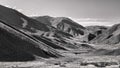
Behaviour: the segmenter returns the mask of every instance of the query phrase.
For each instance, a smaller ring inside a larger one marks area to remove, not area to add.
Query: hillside
[[[44,34],[46,32],[50,32],[50,31],[49,27],[44,24],[37,21],[28,17],[13,9],[6,7],[0,5],[0,21],[1,37],[0,41],[1,51],[0,55],[1,53],[0,60],[3,61],[20,61],[31,60],[35,60],[37,56],[38,57],[48,58],[51,57],[60,57],[61,55],[54,49],[55,47],[59,49],[65,49],[60,46],[56,45],[53,42],[52,46],[49,45],[45,42],[41,40],[39,40],[32,36],[33,34],[38,32],[39,30],[41,34],[38,35],[40,35]],[[47,41],[46,39],[45,41]]]
[[[44,23],[48,25],[50,25],[56,28],[57,28],[57,29],[70,34],[74,36],[84,35],[85,27],[82,26],[68,18],[64,17],[55,17],[45,16],[42,16],[38,17],[33,17],[33,19],[35,19],[40,22]]]
[[[43,43],[39,41],[38,41],[32,37],[18,30],[13,27],[8,25],[1,21],[0,24],[0,32],[1,30],[0,37],[1,35],[0,44],[1,49],[0,53],[1,51],[0,60],[3,61],[22,61],[31,60],[35,60],[37,56],[38,57],[44,58],[55,57],[60,57],[60,54],[54,50],[54,49]]]
[[[0,7],[0,33],[0,61],[26,61],[35,60],[41,58],[56,58],[64,56],[69,56],[69,55],[73,56],[86,54],[84,55],[119,55],[119,51],[119,47],[117,47],[118,49],[113,49],[114,45],[120,46],[119,45],[120,43],[120,24],[113,25],[112,27],[100,26],[89,26],[85,27],[75,22],[68,18],[64,17],[53,17],[47,16],[31,17],[33,18],[28,17],[21,13],[13,9],[7,7],[1,6]],[[112,45],[111,50],[107,50],[107,45]]]
[[[120,41],[119,36],[120,38],[120,27],[119,29],[120,25],[120,24],[116,24],[106,30],[104,31],[106,32],[104,32],[100,35],[95,38],[95,39],[90,42],[94,43],[103,44],[114,45],[119,44]]]
[[[95,34],[96,36],[101,34],[110,27],[104,26],[87,26],[86,29],[91,33]]]

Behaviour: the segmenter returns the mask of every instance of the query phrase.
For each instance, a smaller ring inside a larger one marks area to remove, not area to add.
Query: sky
[[[57,17],[68,17],[72,19],[76,22],[78,22],[78,23],[86,26],[89,25],[112,25],[118,23],[120,23],[120,0],[0,0],[0,4],[3,5],[19,10],[19,11],[28,16],[40,16],[47,15]]]

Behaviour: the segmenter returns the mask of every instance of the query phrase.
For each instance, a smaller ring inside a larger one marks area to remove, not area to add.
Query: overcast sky
[[[101,25],[111,25],[115,23],[119,23],[120,19],[120,0],[0,0],[0,4],[8,6],[16,9],[20,11],[26,15],[30,16],[33,15],[40,15],[38,16],[47,15],[60,17],[61,16],[65,17],[69,17],[81,24],[84,25],[91,25],[89,24],[98,25],[96,24]]]

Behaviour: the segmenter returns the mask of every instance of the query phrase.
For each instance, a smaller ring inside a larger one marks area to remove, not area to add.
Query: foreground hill
[[[71,38],[71,35],[68,34],[63,32],[59,31],[56,29],[52,27],[40,22],[30,18],[17,11],[13,9],[2,6],[0,6],[0,11],[1,9],[0,16],[0,20],[11,26],[12,26],[20,30],[21,31],[22,31],[30,35],[35,35],[39,36],[43,35],[49,37],[47,36],[51,37],[53,35],[59,37],[57,36],[62,37],[69,37],[70,36]],[[56,45],[54,43],[53,47],[57,46]],[[59,46],[58,46],[56,47],[59,48],[63,48]],[[50,42],[47,40],[46,40],[46,41]]]
[[[60,54],[52,48],[36,39],[31,36],[28,35],[24,33],[13,27],[8,25],[1,21],[0,24],[0,32],[1,30],[0,37],[0,60],[3,61],[22,61],[31,60],[35,60],[37,56],[38,57],[48,58],[51,57],[60,57]]]
[[[66,32],[51,25],[46,24],[30,18],[13,9],[2,6],[0,6],[0,11],[1,9],[0,16],[0,26],[1,32],[0,47],[1,45],[0,53],[1,51],[0,56],[1,54],[0,59],[2,61],[21,61],[34,60],[38,58],[44,58],[57,57],[61,57],[61,54],[55,49],[68,50],[73,49],[74,52],[74,49],[84,48],[85,50],[90,49],[88,50],[93,49],[83,45],[84,46],[75,43],[77,42],[72,41],[71,37],[74,37],[72,33]],[[83,30],[86,28],[82,27],[81,25],[79,29],[79,25],[75,23],[75,25],[72,21],[72,23],[65,22],[65,25],[64,25],[66,28],[66,25],[71,25],[67,28],[64,29],[66,29],[70,28],[70,30],[79,30],[75,32],[75,33],[82,29]]]
[[[43,40],[39,40],[32,36],[35,33],[40,32],[39,36],[40,35],[41,35],[46,32],[50,32],[50,31],[49,27],[44,24],[37,21],[28,17],[13,9],[5,7],[0,5],[0,30],[1,28],[0,42],[1,49],[0,53],[1,51],[0,60],[3,61],[11,60],[15,61],[19,60],[19,61],[23,60],[21,61],[28,60],[32,60],[36,59],[36,56],[39,57],[47,58],[52,57],[60,57],[61,55],[54,49],[52,48],[65,49],[60,46],[54,44],[54,43],[51,45],[45,44],[49,41],[46,40],[42,41]]]
[[[5,7],[0,5],[0,20],[3,21],[8,24],[18,28],[24,29],[28,31],[35,32],[34,28],[35,29],[37,29],[43,31],[49,31],[49,30],[46,25],[36,21],[36,20],[31,19],[28,17],[13,9]],[[41,25],[38,25],[39,24]]]

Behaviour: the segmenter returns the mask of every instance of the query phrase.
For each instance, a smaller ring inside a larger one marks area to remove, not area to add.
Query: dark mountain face
[[[22,47],[23,49],[23,44],[26,45],[27,44],[28,46],[29,43],[24,41],[19,38],[16,37],[9,33],[5,30],[1,28],[0,29],[0,33],[1,31],[0,36],[0,61],[22,61],[35,60],[35,57],[31,54],[21,49]],[[27,48],[28,47],[24,46],[25,47]],[[20,50],[19,48],[20,46]]]
[[[42,39],[40,36],[42,35],[43,36],[47,38],[49,37],[53,37],[52,38],[53,41],[56,37],[59,41],[60,40],[63,38],[69,38],[73,36],[69,34],[57,29],[54,27],[50,25],[48,25],[44,23],[42,23],[38,21],[28,17],[15,10],[13,10],[13,9],[2,6],[0,6],[0,10],[3,12],[0,12],[0,17],[1,15],[0,20],[11,26],[15,27],[15,28],[20,30],[21,31],[26,33],[32,36],[33,36],[38,40],[43,42],[43,41],[35,37],[35,35],[38,37],[40,37]],[[47,40],[46,40],[48,42],[52,42]],[[48,44],[46,42],[43,43]],[[59,47],[62,49],[60,46]],[[56,45],[55,43],[54,45]],[[55,46],[54,48],[56,48]]]
[[[3,61],[22,61],[35,60],[35,56],[46,58],[53,57],[58,57],[57,54],[59,53],[54,54],[54,52],[57,52],[53,50],[55,49],[52,49],[51,48],[52,47],[48,47],[47,45],[47,51],[46,49],[46,45],[41,43],[41,44],[33,38],[27,35],[22,32],[20,32],[20,31],[9,26],[4,24],[5,23],[0,22],[0,33],[1,31],[0,36],[0,60]],[[51,49],[52,50],[48,50],[50,49]]]
[[[84,35],[84,33],[85,27],[84,27],[80,25],[68,18],[62,17],[55,17],[57,18],[47,16],[43,16],[41,17],[33,17],[35,20],[36,18],[36,20],[41,22],[52,26],[58,29],[59,30],[60,30],[66,33],[70,34],[74,36]]]
[[[3,21],[8,24],[15,27],[24,29],[30,31],[35,32],[35,28],[37,30],[45,31],[49,31],[49,30],[46,25],[37,21],[33,19],[31,19],[22,14],[15,10],[10,8],[5,7],[0,5],[0,20]]]
[[[11,26],[12,26],[18,29],[31,35],[35,35],[36,34],[40,36],[40,35],[45,34],[49,35],[50,34],[54,34],[55,31],[55,33],[60,32],[59,35],[65,36],[69,37],[67,35],[69,34],[66,35],[62,33],[59,31],[58,31],[50,26],[49,26],[45,24],[30,18],[22,14],[17,11],[10,8],[4,7],[5,6],[0,6],[0,11],[1,9],[0,16],[0,20]]]
[[[40,35],[46,32],[50,32],[50,31],[49,27],[45,24],[39,22],[24,15],[15,10],[2,6],[0,6],[0,33],[1,31],[0,36],[0,60],[3,61],[23,61],[32,60],[36,59],[36,56],[39,57],[47,58],[52,57],[60,57],[61,55],[55,50],[50,46],[44,42],[40,40],[39,40],[32,36],[32,32],[33,34],[39,31],[42,33]]]

